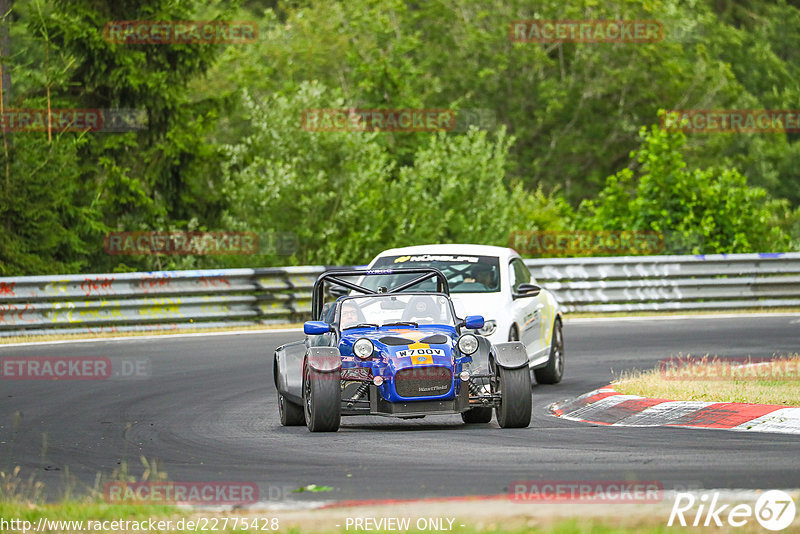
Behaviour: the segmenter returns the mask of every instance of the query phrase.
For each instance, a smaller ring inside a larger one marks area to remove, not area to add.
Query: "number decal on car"
[[[407,349],[398,351],[397,354],[398,357],[403,357],[407,356],[411,357],[432,356],[444,356],[444,349],[425,348],[427,349]]]

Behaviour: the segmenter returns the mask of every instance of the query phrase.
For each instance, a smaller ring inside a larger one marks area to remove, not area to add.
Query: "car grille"
[[[405,397],[413,397],[436,396],[443,395],[449,392],[452,386],[452,374],[450,369],[446,367],[436,366],[416,367],[398,371],[395,375],[395,389],[398,395]]]

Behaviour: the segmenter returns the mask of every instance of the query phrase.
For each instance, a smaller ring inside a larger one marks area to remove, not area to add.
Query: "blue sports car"
[[[312,298],[312,320],[304,324],[305,339],[281,346],[275,350],[273,371],[278,397],[280,421],[283,426],[305,425],[313,432],[337,431],[343,415],[372,415],[414,418],[442,414],[461,414],[464,423],[489,423],[494,409],[500,428],[528,427],[531,417],[531,383],[525,346],[518,341],[493,345],[484,337],[471,332],[484,327],[481,315],[456,318],[445,274],[434,268],[403,269],[401,281],[392,287],[380,286],[373,290],[363,285],[365,277],[380,276],[382,283],[393,278],[393,270],[351,271],[329,271],[315,281]],[[418,291],[415,286],[435,278],[437,291]],[[333,302],[325,303],[325,295],[340,294]],[[419,275],[409,281],[408,274]]]

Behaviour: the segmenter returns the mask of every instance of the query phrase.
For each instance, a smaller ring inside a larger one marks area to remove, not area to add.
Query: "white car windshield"
[[[405,268],[433,267],[441,270],[448,280],[450,293],[487,293],[500,291],[500,277],[499,258],[491,256],[467,255],[439,255],[423,254],[420,255],[382,256],[375,261],[371,268],[401,270]],[[363,282],[364,286],[374,290],[383,284],[388,287],[412,280],[419,275],[405,275],[396,273],[385,277],[375,276],[367,277]],[[435,279],[430,279],[416,286],[411,290],[435,290]]]
[[[454,318],[449,300],[443,295],[402,293],[398,294],[359,296],[346,299],[340,304],[340,329],[352,328],[358,325],[373,325],[382,326],[396,324],[404,325],[413,323],[417,325],[436,324],[455,326]]]

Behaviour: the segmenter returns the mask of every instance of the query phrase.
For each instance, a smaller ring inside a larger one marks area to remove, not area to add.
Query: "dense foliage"
[[[404,2],[400,0],[295,1],[245,0],[0,0],[0,55],[5,109],[89,108],[146,110],[147,128],[126,132],[2,132],[0,143],[0,275],[324,263],[363,263],[385,247],[437,242],[508,243],[512,232],[536,230],[637,230],[663,233],[666,254],[800,250],[800,194],[795,176],[800,165],[799,134],[682,134],[660,129],[659,109],[795,109],[800,99],[800,10],[787,0],[649,0],[536,0]],[[493,120],[447,132],[313,132],[302,128],[303,111],[312,108],[410,108],[484,110]],[[115,256],[105,252],[102,239],[109,231],[249,231],[261,236],[262,249],[254,256]],[[654,43],[522,43],[508,39],[511,20],[534,19],[656,19],[664,25],[664,39]],[[257,22],[260,37],[250,44],[115,44],[102,36],[107,21],[140,20],[240,20]],[[275,235],[295,235],[292,250],[273,247]]]

